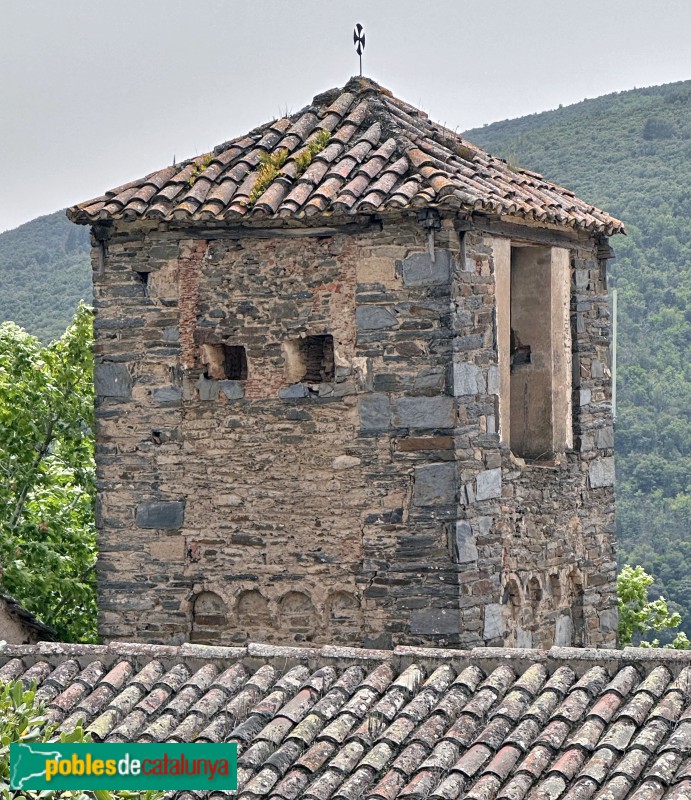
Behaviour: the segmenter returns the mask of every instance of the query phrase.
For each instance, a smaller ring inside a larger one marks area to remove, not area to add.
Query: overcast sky
[[[296,112],[324,89],[342,85],[359,70],[351,36],[355,22],[363,23],[367,35],[363,72],[452,128],[464,129],[548,109],[615,91],[691,79],[691,1],[683,0],[327,0],[0,0],[0,231],[85,199],[172,162],[208,151],[217,144],[288,111]]]

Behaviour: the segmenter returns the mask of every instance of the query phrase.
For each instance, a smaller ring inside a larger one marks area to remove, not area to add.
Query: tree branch
[[[33,478],[42,461],[45,457],[53,440],[53,431],[57,418],[52,418],[49,423],[45,438],[34,459],[23,487],[19,494],[16,506],[8,525],[8,530],[13,531],[16,527],[24,507],[27,497],[32,485]]]

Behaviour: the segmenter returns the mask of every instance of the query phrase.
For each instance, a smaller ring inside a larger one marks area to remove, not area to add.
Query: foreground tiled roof
[[[250,645],[244,649],[188,645],[169,647],[118,643],[110,646],[44,644],[8,647],[0,653],[0,680],[19,678],[37,682],[51,719],[70,731],[81,719],[97,741],[237,741],[239,752],[239,797],[248,799],[381,800],[434,798],[438,800],[625,800],[691,799],[691,654],[631,649],[623,651],[555,648],[549,651],[486,649],[451,651],[401,647],[391,652],[339,648],[305,649]],[[188,800],[202,795],[186,792],[178,794]]]
[[[609,234],[623,232],[622,223],[533,172],[514,167],[462,139],[458,134],[430,121],[423,112],[393,97],[391,93],[369,79],[353,78],[344,89],[335,89],[315,97],[311,105],[294,115],[274,121],[215,148],[213,152],[177,165],[172,165],[67,210],[69,218],[78,223],[137,218],[189,221],[247,220],[379,213],[407,208],[436,207],[515,217]]]

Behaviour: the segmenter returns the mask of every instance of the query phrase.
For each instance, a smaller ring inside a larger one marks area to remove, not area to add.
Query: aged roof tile
[[[0,679],[35,680],[52,716],[68,731],[81,721],[98,741],[233,741],[239,743],[239,799],[390,800],[442,800],[591,800],[691,799],[691,696],[687,690],[691,656],[650,659],[627,651],[626,662],[610,655],[556,648],[535,664],[529,658],[503,662],[482,650],[459,652],[424,650],[418,662],[412,652],[371,654],[350,649],[340,662],[335,651],[322,657],[316,649],[291,668],[279,648],[253,645],[248,649],[124,646],[119,650],[72,644],[61,648],[24,647],[21,651],[0,651]],[[177,800],[206,800],[207,794],[179,793]],[[579,664],[579,679],[568,663]]]
[[[408,780],[422,763],[429,751],[429,747],[419,742],[415,742],[403,750],[393,763],[392,767],[400,772]]]
[[[531,171],[515,168],[429,120],[428,116],[369,79],[353,78],[343,90],[332,90],[315,97],[311,105],[294,115],[267,124],[215,148],[212,153],[162,169],[67,210],[69,218],[85,225],[99,220],[143,218],[184,220],[304,217],[330,213],[351,214],[439,205],[465,212],[477,210],[607,234],[623,232],[622,223]],[[294,159],[287,162],[272,182],[253,191],[264,154],[274,155],[283,150],[295,157],[303,153],[313,163],[301,174]],[[341,187],[335,179],[350,181]],[[330,136],[324,148],[323,135]]]
[[[687,800],[691,795],[691,780],[684,780],[670,789],[664,796],[666,800]]]

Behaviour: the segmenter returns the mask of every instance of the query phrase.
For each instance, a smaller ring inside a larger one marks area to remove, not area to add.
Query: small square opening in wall
[[[224,355],[224,366],[225,378],[231,380],[246,380],[248,376],[248,370],[246,352],[244,346],[230,345],[223,345]]]
[[[335,378],[334,344],[332,334],[322,334],[303,337],[286,343],[284,350],[286,362],[286,377],[289,383],[326,383],[333,382]]]
[[[212,344],[203,344],[202,349],[202,361],[205,367],[205,377],[220,380],[246,380],[248,376],[248,369],[246,351],[244,346],[238,345]]]

